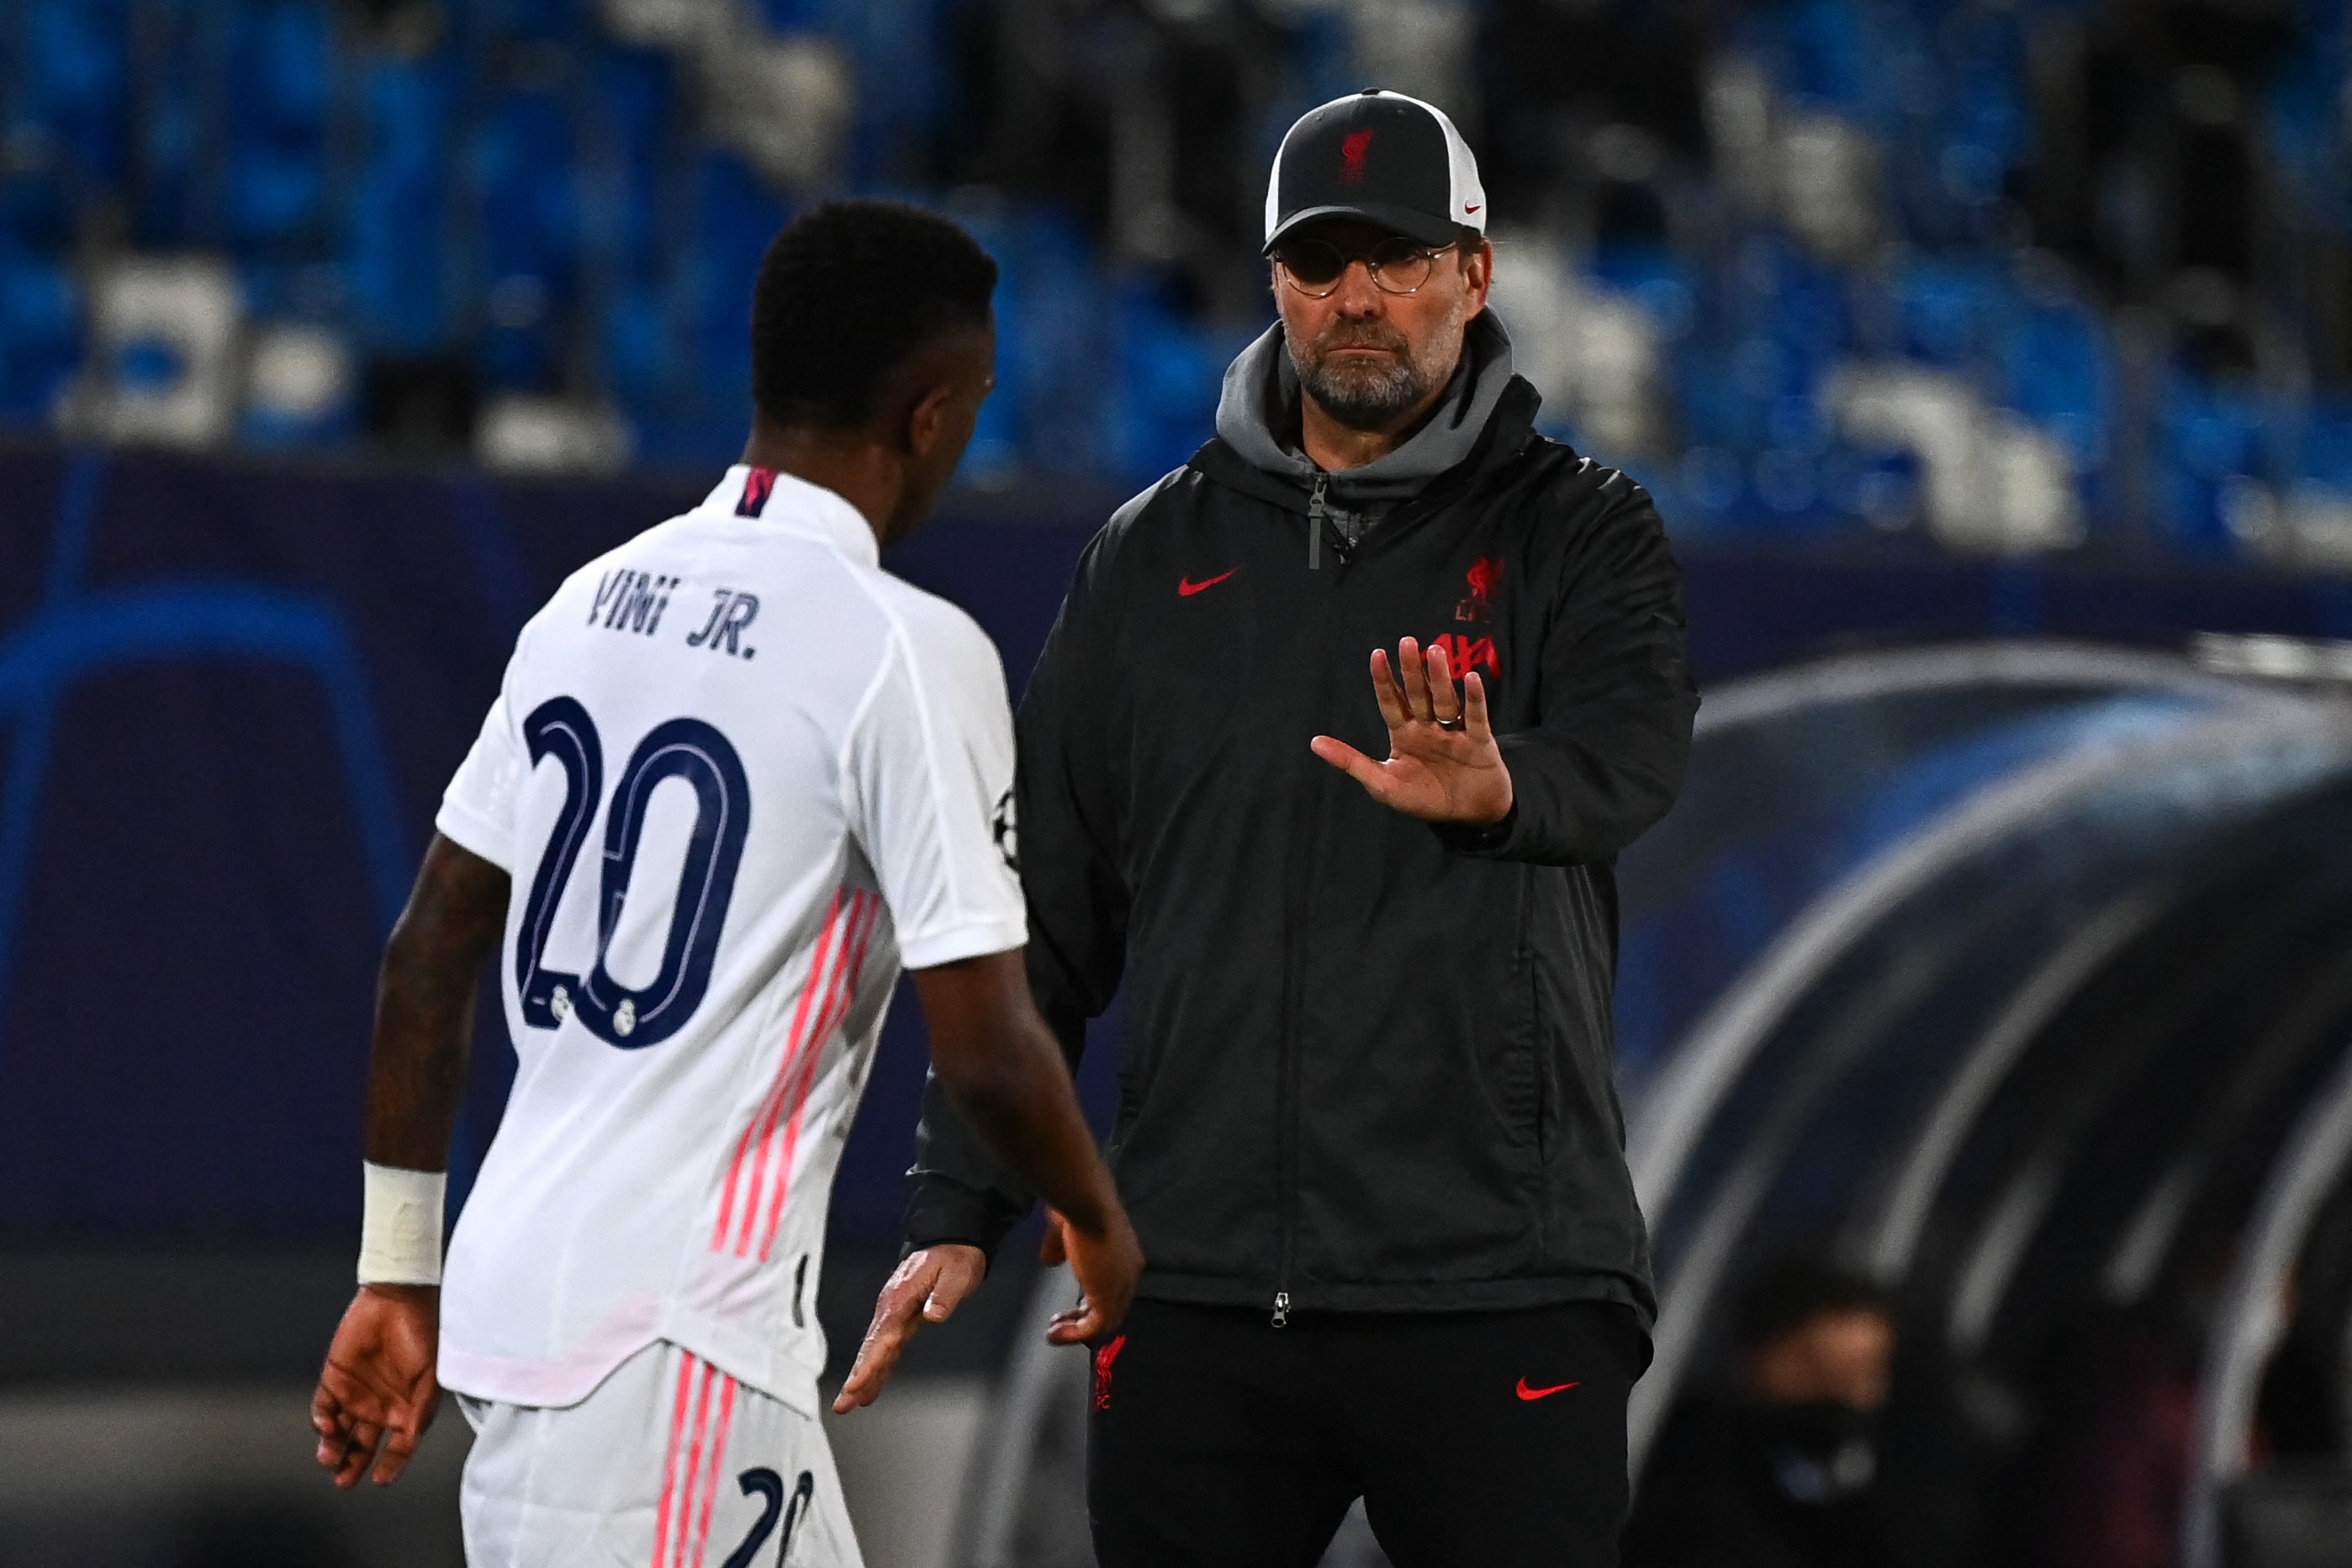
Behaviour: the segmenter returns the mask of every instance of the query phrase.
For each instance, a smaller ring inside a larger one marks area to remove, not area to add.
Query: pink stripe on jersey
[[[843,890],[835,889],[814,949],[807,977],[801,989],[776,1084],[748,1123],[732,1160],[711,1245],[714,1250],[723,1249],[748,1159],[763,1125],[773,1113],[768,1109],[768,1098],[780,1098],[791,1061],[804,1031],[818,977],[824,972],[835,933],[842,906]],[[745,1197],[747,1240],[752,1198]],[[761,1144],[760,1172],[764,1173],[767,1150]],[[751,1191],[758,1191],[760,1174],[751,1176]]]
[[[862,891],[850,894],[846,924],[835,946],[814,1023],[803,1032],[798,1029],[779,1067],[775,1083],[759,1118],[760,1153],[734,1249],[739,1257],[750,1257],[752,1239],[758,1230],[761,1195],[772,1186],[789,1182],[789,1168],[785,1159],[773,1159],[777,1168],[772,1179],[769,1174],[772,1156],[776,1155],[777,1132],[799,1067],[820,1057],[832,1029],[844,975],[857,928],[871,910],[878,908],[879,899]]]
[[[702,1456],[711,1412],[710,1395],[716,1371],[709,1364],[688,1357],[702,1368],[695,1402],[694,1436],[688,1450],[685,1472],[687,1486],[678,1506],[676,1554],[670,1559],[677,1568],[693,1568],[694,1561],[688,1554],[688,1545],[692,1542],[697,1492],[705,1485]]]
[[[839,1008],[827,1024],[817,1032],[814,1048],[806,1051],[785,1133],[782,1160],[771,1204],[760,1256],[764,1262],[770,1256],[781,1231],[781,1221],[790,1186],[800,1134],[822,1053],[834,1030],[843,1024],[855,1003],[859,978],[869,945],[880,922],[881,902],[877,895],[867,902],[864,926],[856,932],[854,944],[844,943],[850,950],[847,978]]]
[[[835,894],[835,916],[829,919],[826,946],[831,949],[829,965],[822,949],[810,968],[774,1080],[746,1132],[754,1150],[740,1218],[732,1245],[738,1257],[748,1257],[770,1169],[776,1154],[775,1133],[801,1052],[806,1049],[813,1029],[819,1033],[832,1005],[832,997],[861,907],[862,894],[842,891]],[[815,1003],[814,1021],[810,1017],[811,1002]]]
[[[669,1439],[664,1460],[662,1490],[657,1509],[656,1536],[651,1568],[667,1568],[669,1526],[677,1487],[677,1467],[683,1447],[694,1358],[682,1352]]]
[[[689,1568],[703,1568],[726,1443],[730,1434],[736,1388],[735,1380],[722,1372],[720,1375],[720,1402],[712,1437],[709,1473],[704,1484],[702,1503],[694,1531],[692,1556]]]

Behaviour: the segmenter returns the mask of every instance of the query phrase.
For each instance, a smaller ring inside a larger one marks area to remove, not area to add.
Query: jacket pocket
[[[1523,871],[1510,963],[1503,990],[1504,1004],[1498,1019],[1501,1050],[1497,1063],[1496,1096],[1514,1144],[1532,1152],[1538,1166],[1543,1161],[1548,1133],[1543,1060],[1543,1033],[1538,970],[1529,937],[1529,894]]]

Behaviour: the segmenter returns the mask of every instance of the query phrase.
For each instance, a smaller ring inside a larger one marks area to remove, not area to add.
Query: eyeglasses
[[[1351,265],[1363,261],[1375,286],[1388,295],[1412,295],[1428,280],[1435,259],[1455,246],[1424,247],[1403,236],[1391,236],[1368,251],[1345,252],[1328,242],[1311,238],[1283,241],[1273,256],[1285,279],[1300,293],[1315,299],[1328,297],[1337,289]]]

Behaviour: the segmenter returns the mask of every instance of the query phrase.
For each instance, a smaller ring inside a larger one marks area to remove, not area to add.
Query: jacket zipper
[[[1323,780],[1311,773],[1294,816],[1286,888],[1286,971],[1277,1069],[1277,1172],[1278,1261],[1270,1322],[1274,1328],[1286,1327],[1293,1300],[1288,1289],[1296,1248],[1298,1174],[1297,1129],[1307,936],[1315,848],[1319,821],[1315,802]],[[1325,522],[1327,476],[1318,475],[1309,500],[1309,570],[1319,571],[1321,536]],[[1318,710],[1330,706],[1330,674],[1327,667],[1318,676]],[[1331,599],[1318,595],[1313,611],[1318,622],[1328,623]],[[1349,556],[1344,552],[1330,588],[1335,592],[1345,580]]]
[[[1319,570],[1322,538],[1326,516],[1326,496],[1328,480],[1328,474],[1318,472],[1310,492],[1308,514],[1307,566],[1310,570]]]

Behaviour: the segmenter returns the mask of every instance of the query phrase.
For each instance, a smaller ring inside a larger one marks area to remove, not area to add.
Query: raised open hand
[[[1466,674],[1457,695],[1444,644],[1433,644],[1425,658],[1414,638],[1402,639],[1394,674],[1385,650],[1374,650],[1370,660],[1375,695],[1390,732],[1390,757],[1381,763],[1338,738],[1318,735],[1309,744],[1317,756],[1352,777],[1380,803],[1422,821],[1484,827],[1500,822],[1508,815],[1514,799],[1510,776],[1491,729],[1482,681],[1475,671]]]

